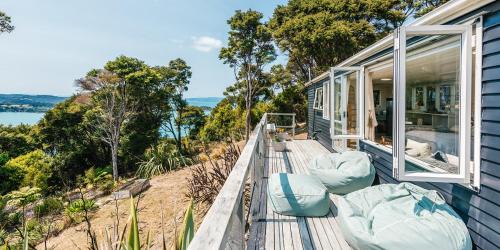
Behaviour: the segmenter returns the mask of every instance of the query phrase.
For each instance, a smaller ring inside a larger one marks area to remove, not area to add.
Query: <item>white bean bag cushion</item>
[[[431,146],[427,143],[421,143],[414,140],[408,139],[407,141],[406,148],[405,152],[410,156],[415,157],[426,157],[432,155],[432,151]]]
[[[366,153],[358,151],[345,151],[347,152],[321,155],[313,159],[309,167],[310,174],[318,177],[328,190],[329,192],[337,194],[346,194],[369,186],[373,183],[375,176],[375,169]]]
[[[398,184],[387,184],[369,187],[338,198],[338,215],[339,225],[347,242],[354,249],[367,249],[408,250],[412,249],[427,250],[433,249],[446,250],[467,250],[472,249],[472,243],[467,228],[461,219],[436,191],[427,190],[410,183],[402,183]]]

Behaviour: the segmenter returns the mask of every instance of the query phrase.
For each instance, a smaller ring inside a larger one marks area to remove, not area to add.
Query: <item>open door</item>
[[[331,133],[333,149],[340,152],[347,150],[353,150],[357,149],[359,140],[363,135],[363,97],[364,97],[362,85],[364,76],[362,67],[333,67],[330,72],[331,86]]]

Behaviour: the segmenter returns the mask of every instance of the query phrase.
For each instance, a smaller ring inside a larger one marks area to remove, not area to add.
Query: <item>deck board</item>
[[[267,202],[267,179],[271,174],[283,172],[299,174],[308,174],[307,166],[315,156],[330,152],[316,141],[310,140],[296,140],[287,143],[288,152],[275,152],[272,147],[268,147],[268,154],[265,163],[264,176],[262,180],[262,185],[261,194],[257,196],[260,200],[259,211],[250,228],[250,233],[247,246],[251,249],[282,249],[286,250],[291,249],[351,249],[342,235],[336,219],[337,211],[335,204],[337,195],[330,195],[331,201],[331,206],[329,214],[323,217],[298,217],[281,215],[273,212],[270,205]]]

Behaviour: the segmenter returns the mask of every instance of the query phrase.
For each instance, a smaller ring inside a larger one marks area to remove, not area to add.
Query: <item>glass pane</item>
[[[358,72],[351,72],[346,77],[346,105],[345,112],[346,119],[345,124],[346,122],[346,129],[343,134],[350,135],[359,135],[358,130],[359,132],[358,125],[358,111],[359,113],[357,82]]]
[[[367,120],[365,122],[365,138],[385,146],[392,147],[393,107],[393,67],[392,60],[382,63],[383,66],[376,66],[368,69],[368,74],[365,75],[365,116]]]
[[[408,39],[406,52],[406,119],[405,124],[406,138],[405,145],[406,159],[416,159],[418,164],[407,164],[406,172],[426,172],[459,174],[459,117],[460,95],[460,67],[461,35],[433,35],[422,37],[412,37]]]
[[[341,101],[342,97],[341,92],[341,79],[342,78],[338,77],[334,79],[334,108],[333,106],[334,114],[334,120],[339,121],[341,120]]]
[[[337,139],[333,140],[333,147],[335,150],[342,151],[347,151],[345,150],[352,151],[357,150],[358,142],[358,140],[356,139]]]

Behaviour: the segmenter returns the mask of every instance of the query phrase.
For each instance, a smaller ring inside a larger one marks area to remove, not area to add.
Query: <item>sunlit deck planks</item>
[[[327,216],[321,217],[296,217],[280,215],[273,212],[267,204],[267,178],[270,174],[283,172],[292,173],[308,173],[307,167],[313,157],[317,155],[330,152],[315,140],[296,140],[287,143],[288,152],[275,152],[272,147],[268,147],[268,156],[265,160],[264,178],[262,180],[262,188],[259,196],[259,200],[254,202],[259,202],[259,208],[258,215],[253,219],[247,244],[249,249],[351,249],[343,237],[338,226],[336,219],[337,211],[335,205],[336,195],[331,195],[331,203],[330,212]]]

